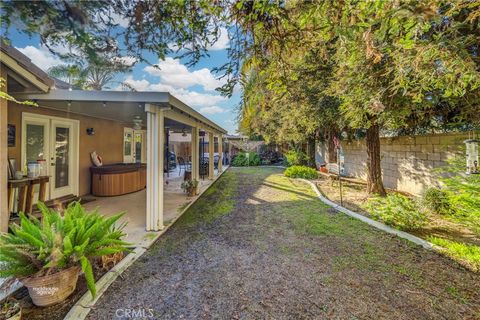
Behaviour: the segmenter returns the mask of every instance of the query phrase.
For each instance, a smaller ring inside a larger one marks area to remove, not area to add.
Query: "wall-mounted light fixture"
[[[104,102],[102,103],[104,108],[107,106],[107,102],[106,101],[102,101]]]
[[[72,103],[72,101],[70,100],[67,101],[67,106],[70,107]]]
[[[94,128],[92,127],[88,128],[86,130],[87,135],[91,136],[95,134]]]
[[[138,115],[134,117],[132,121],[133,123],[133,129],[136,130],[141,130],[142,128],[142,124],[143,120]]]

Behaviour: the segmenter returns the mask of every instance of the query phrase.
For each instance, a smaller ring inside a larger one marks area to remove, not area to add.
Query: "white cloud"
[[[214,51],[217,51],[227,49],[229,46],[229,42],[228,33],[227,29],[222,27],[221,29],[220,27],[220,33],[219,37],[215,43],[207,49]]]
[[[168,91],[183,102],[190,106],[197,107],[208,107],[213,106],[221,102],[226,100],[226,98],[220,95],[217,95],[205,93],[201,93],[182,89],[172,91]]]
[[[144,79],[140,80],[134,80],[132,76],[127,76],[123,82],[127,83],[129,85],[133,88],[138,91],[154,91],[150,89],[150,82]],[[121,85],[119,85],[115,90],[121,91],[123,89]]]
[[[202,68],[202,69],[190,72],[186,66],[181,63],[178,59],[174,59],[168,56],[165,60],[161,60],[156,66],[148,66],[144,68],[144,71],[152,75],[160,78],[162,83],[170,85],[176,88],[188,88],[197,85],[201,86],[208,91],[213,91],[217,88],[225,84],[225,79],[219,80],[212,74],[208,68]]]
[[[127,76],[124,82],[128,84],[134,88],[138,91],[149,91],[168,92],[186,104],[193,107],[201,107],[199,108],[209,107],[213,106],[221,102],[226,100],[224,96],[207,93],[202,93],[194,91],[187,90],[182,88],[176,88],[170,85],[161,83],[153,84],[145,79],[140,80],[136,80],[131,76]],[[121,85],[114,89],[117,90],[123,90]]]
[[[226,110],[218,106],[212,106],[208,107],[201,107],[199,111],[204,114],[213,114],[224,113]]]
[[[113,20],[113,23],[117,24],[121,27],[126,28],[129,26],[129,20],[123,16],[117,13],[111,13],[111,16]]]
[[[218,38],[213,45],[211,45],[207,46],[207,50],[214,51],[218,51],[223,50],[229,48],[230,42],[228,35],[228,31],[225,27],[221,27],[219,32],[219,36]],[[171,50],[175,51],[175,52],[179,50],[179,46],[175,43],[169,43],[168,46]],[[179,51],[182,51],[184,47],[185,48],[190,48],[191,50],[192,46],[190,45],[186,45]],[[213,41],[214,39],[213,37],[209,37],[209,41]]]
[[[51,67],[60,64],[62,64],[62,60],[58,57],[55,56],[44,47],[39,48],[32,46],[27,46],[23,48],[16,47],[17,51],[18,50],[28,57],[33,63],[42,69],[46,71]]]

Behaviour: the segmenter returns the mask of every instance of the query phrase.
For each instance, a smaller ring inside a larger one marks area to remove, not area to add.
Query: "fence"
[[[462,142],[469,137],[466,133],[449,133],[445,134],[425,135],[412,137],[408,136],[389,138],[381,138],[381,160],[382,174],[385,187],[418,195],[422,193],[426,188],[439,185],[439,178],[438,173],[434,173],[431,169],[446,165],[448,159],[460,155],[464,155],[465,146]],[[365,140],[357,140],[349,143],[341,142],[345,158],[345,171],[347,175],[364,180],[366,179],[366,163],[367,157]],[[326,145],[319,143],[317,147],[317,162],[321,162],[326,156]]]

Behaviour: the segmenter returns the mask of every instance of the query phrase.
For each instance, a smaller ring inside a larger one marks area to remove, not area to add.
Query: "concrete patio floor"
[[[127,222],[125,229],[127,236],[126,241],[133,244],[135,247],[142,246],[146,246],[155,239],[158,232],[148,232],[145,230],[146,222],[146,189],[140,191],[120,196],[112,197],[88,197],[96,200],[83,204],[87,210],[99,209],[100,213],[110,216],[122,212],[127,212],[122,218],[120,222]],[[164,226],[171,224],[183,211],[188,205],[196,200],[200,196],[188,197],[181,188],[181,184],[183,180],[183,171],[180,175],[177,168],[165,176],[166,183],[164,187]],[[210,186],[215,181],[218,176],[218,171],[215,169],[215,177],[212,181],[207,178],[199,182],[200,194]],[[228,168],[224,166],[224,171]]]

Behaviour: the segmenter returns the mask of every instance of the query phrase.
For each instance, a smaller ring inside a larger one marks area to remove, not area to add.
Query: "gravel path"
[[[254,168],[231,168],[131,267],[104,294],[89,315],[89,319],[265,319],[480,319],[480,276],[466,270],[447,258],[415,246],[334,211],[317,200],[309,186],[282,177],[280,169]]]

